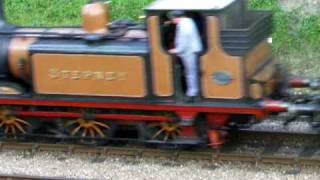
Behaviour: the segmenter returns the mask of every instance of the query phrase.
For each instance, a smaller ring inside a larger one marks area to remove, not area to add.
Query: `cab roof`
[[[205,10],[203,11],[210,10],[220,10],[224,9],[237,0],[156,0],[156,1],[152,3],[148,6],[147,5],[146,10],[152,11],[165,10]]]

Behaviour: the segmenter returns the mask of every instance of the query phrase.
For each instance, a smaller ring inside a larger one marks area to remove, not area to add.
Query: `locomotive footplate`
[[[255,115],[258,119],[262,119],[268,114],[267,110],[270,110],[264,107],[267,101],[270,105],[271,101],[260,100],[258,101],[236,101],[232,100],[226,101],[197,102],[190,104],[182,102],[170,101],[164,100],[150,101],[146,102],[145,100],[139,99],[135,100],[121,99],[123,100],[118,99],[114,100],[106,98],[96,98],[92,99],[85,97],[78,96],[74,97],[68,97],[68,98],[56,96],[57,97],[39,96],[34,96],[29,98],[25,96],[13,96],[9,99],[8,96],[2,97],[0,95],[0,104],[5,105],[21,105],[45,107],[64,107],[85,108],[96,109],[94,108],[109,109],[132,110],[159,111],[171,111],[176,112],[182,116],[186,113],[188,115],[194,113],[207,113],[238,114]]]

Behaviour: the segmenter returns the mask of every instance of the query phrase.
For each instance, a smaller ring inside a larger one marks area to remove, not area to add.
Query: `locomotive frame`
[[[48,134],[56,137],[101,140],[115,139],[124,137],[138,139],[145,142],[180,144],[207,144],[216,147],[224,143],[223,130],[228,125],[248,124],[262,120],[273,113],[291,110],[302,113],[311,113],[319,108],[317,104],[292,104],[285,102],[289,88],[300,87],[319,88],[319,83],[299,78],[289,78],[272,57],[271,46],[267,41],[272,29],[272,13],[268,11],[252,11],[247,9],[245,0],[236,0],[220,1],[206,0],[200,3],[190,0],[186,3],[177,3],[173,6],[171,0],[157,0],[146,8],[146,24],[134,24],[120,22],[108,23],[107,12],[109,4],[105,4],[95,1],[84,6],[82,13],[83,19],[83,27],[45,28],[29,28],[13,26],[5,22],[1,2],[1,16],[2,22],[0,28],[1,56],[0,111],[0,128],[3,136],[10,137],[25,134]],[[201,94],[195,103],[187,103],[183,101],[182,71],[177,59],[166,52],[163,38],[164,28],[162,24],[166,19],[166,13],[171,10],[185,10],[190,17],[197,18],[203,37],[206,49],[200,56],[199,63],[201,72],[200,79]]]

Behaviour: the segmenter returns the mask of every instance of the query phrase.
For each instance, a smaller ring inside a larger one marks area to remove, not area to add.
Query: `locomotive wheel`
[[[173,140],[175,139],[180,135],[182,130],[180,126],[178,124],[169,122],[163,122],[159,123],[151,123],[147,125],[147,139],[165,141]]]
[[[81,138],[81,142],[84,143],[94,143],[92,144],[98,143],[107,142],[106,140],[111,134],[111,129],[114,129],[107,124],[103,122],[81,118],[78,119],[69,121],[65,124],[65,126],[68,132],[71,137],[77,137]]]
[[[30,129],[31,125],[31,124],[26,121],[15,116],[11,114],[9,110],[5,109],[1,109],[0,112],[0,128],[3,135],[8,136],[14,136],[14,137],[20,134],[26,134],[29,127]]]

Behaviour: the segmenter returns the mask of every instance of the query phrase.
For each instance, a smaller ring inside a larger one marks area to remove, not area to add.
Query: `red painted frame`
[[[204,112],[205,113],[233,114],[242,114],[255,115],[259,119],[265,118],[269,114],[263,106],[259,107],[225,107],[197,106],[193,106],[190,104],[186,105],[166,104],[156,104],[134,103],[106,102],[83,102],[60,100],[44,100],[24,99],[20,99],[0,98],[0,104],[7,105],[19,105],[42,106],[65,107],[95,108],[123,109],[132,110],[141,110],[164,111],[169,111],[176,112],[179,116],[183,117],[187,117],[194,116],[198,113]],[[116,119],[125,117],[129,119],[135,120],[140,118],[147,120],[150,116],[128,115],[111,115],[101,115],[101,118],[108,118],[110,117]],[[33,112],[46,117],[51,116],[55,116],[56,112]],[[64,112],[60,112],[59,116],[74,116],[78,117],[79,114],[76,115],[74,114]],[[30,112],[23,112],[26,115],[35,116],[37,115]],[[161,116],[157,117],[160,121],[166,121],[167,119]]]
[[[135,115],[117,114],[94,114],[94,118],[97,119],[107,119],[112,120],[131,121],[155,121],[166,122],[171,120],[171,118],[164,116],[155,116],[139,115]],[[15,114],[17,115],[29,117],[37,117],[56,118],[78,118],[82,117],[82,113],[64,112],[59,112],[39,111],[33,111],[35,112],[29,111],[16,111]]]

